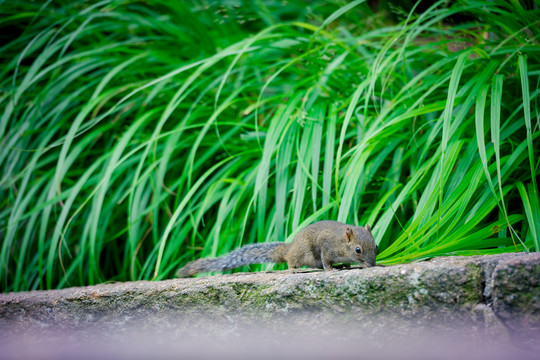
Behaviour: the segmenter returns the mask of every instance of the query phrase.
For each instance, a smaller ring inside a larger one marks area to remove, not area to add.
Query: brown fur
[[[243,265],[268,262],[278,263],[287,262],[290,269],[294,269],[303,266],[328,270],[332,269],[332,265],[339,263],[360,263],[367,267],[375,266],[375,260],[377,253],[377,247],[374,241],[369,224],[365,227],[358,227],[334,221],[321,221],[310,225],[300,231],[291,244],[279,243],[264,243],[247,245],[231,252],[223,257],[215,259],[200,259],[189,263],[177,272],[177,277],[189,277],[201,272],[228,270]]]

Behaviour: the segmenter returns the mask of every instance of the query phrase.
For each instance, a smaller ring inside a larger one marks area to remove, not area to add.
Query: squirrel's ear
[[[351,242],[353,238],[353,233],[352,229],[348,226],[346,229],[346,236],[347,242]]]
[[[366,224],[365,227],[366,230],[371,233],[371,228],[369,224]]]

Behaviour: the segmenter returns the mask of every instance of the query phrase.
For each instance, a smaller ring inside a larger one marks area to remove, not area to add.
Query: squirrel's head
[[[345,233],[352,259],[353,257],[357,262],[366,267],[371,267],[375,266],[378,248],[371,233],[371,229],[369,225],[364,226],[366,227],[357,227],[347,226]]]

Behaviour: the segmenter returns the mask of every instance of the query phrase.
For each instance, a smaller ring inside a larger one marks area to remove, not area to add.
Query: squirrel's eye
[[[361,252],[361,248],[360,247],[356,247],[355,249],[356,253],[360,254]]]

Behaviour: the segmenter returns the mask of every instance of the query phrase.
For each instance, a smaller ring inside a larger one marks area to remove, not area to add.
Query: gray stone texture
[[[392,337],[396,339],[417,334],[436,334],[443,337],[495,343],[506,341],[524,348],[537,348],[540,337],[540,253],[518,253],[486,256],[436,258],[428,261],[385,267],[323,271],[305,270],[294,274],[288,271],[208,276],[195,279],[177,279],[155,282],[146,281],[108,284],[59,290],[0,294],[0,336],[12,338],[33,334],[36,339],[44,334],[75,337],[96,336],[120,337],[133,332],[188,337],[203,334],[217,340],[240,336],[256,328],[257,333],[279,333],[284,336],[304,334],[340,334],[341,339],[353,338],[361,333],[364,341]]]

